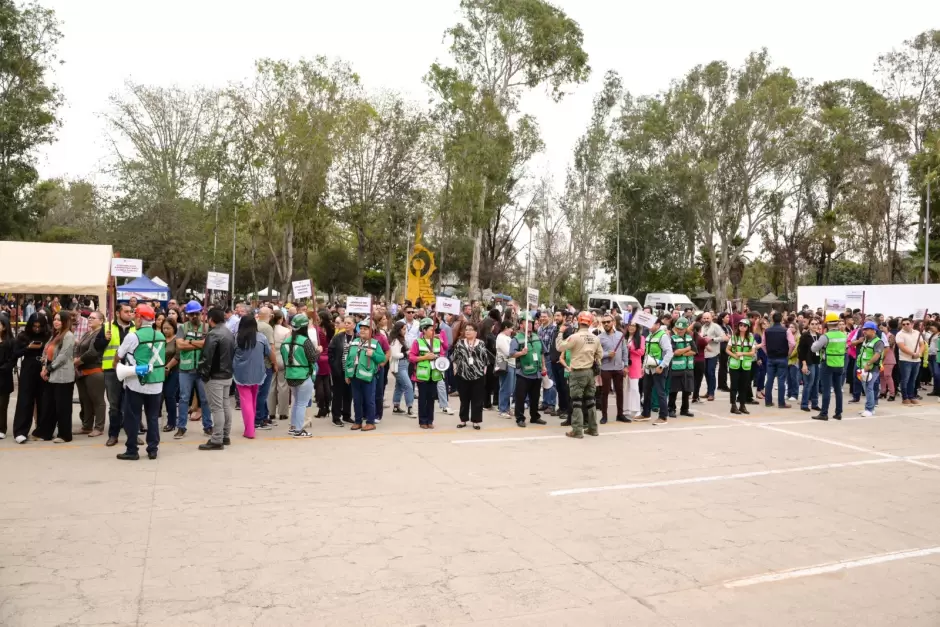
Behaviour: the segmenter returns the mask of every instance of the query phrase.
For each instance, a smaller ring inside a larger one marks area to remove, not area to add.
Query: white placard
[[[143,262],[141,259],[111,258],[111,276],[116,277],[122,277],[137,278],[143,276]]]
[[[915,311],[914,318],[915,321],[924,320],[927,318],[928,309],[919,309]]]
[[[372,300],[371,296],[367,296],[363,297],[347,297],[346,302],[346,309],[347,313],[353,313],[371,315],[372,307]]]
[[[864,298],[865,292],[861,290],[851,291],[846,293],[845,301],[847,305],[852,305],[854,309],[854,307],[861,308]]]
[[[229,274],[209,271],[207,278],[207,290],[225,291],[229,291]]]
[[[311,282],[308,278],[307,280],[293,281],[292,286],[293,295],[295,299],[308,298],[312,296],[312,286]]]
[[[539,302],[539,290],[535,288],[527,288],[527,309],[531,306],[538,306]]]
[[[826,299],[825,304],[825,308],[827,312],[834,311],[834,312],[843,313],[846,308],[846,303],[845,299]]]
[[[657,321],[657,317],[653,314],[642,311],[636,311],[630,321],[631,322],[643,326],[650,329]]]
[[[436,301],[436,310],[441,313],[456,315],[460,315],[461,311],[461,304],[459,299],[443,297],[438,297]]]

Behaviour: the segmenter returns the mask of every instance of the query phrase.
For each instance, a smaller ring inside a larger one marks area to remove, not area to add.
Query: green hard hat
[[[309,320],[306,314],[300,313],[291,318],[291,326],[295,329],[299,329],[308,326]]]
[[[432,319],[426,317],[421,320],[419,324],[419,330],[423,330],[429,327],[433,327],[434,323]]]
[[[676,329],[687,329],[689,325],[689,321],[685,317],[681,317],[676,320],[675,325]]]

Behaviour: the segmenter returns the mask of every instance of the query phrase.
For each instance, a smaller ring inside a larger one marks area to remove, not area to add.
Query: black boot
[[[741,413],[737,407],[737,406],[733,404],[732,403],[730,412],[733,414],[739,414]]]
[[[749,412],[744,402],[740,402],[740,413],[743,414],[748,414],[749,416]]]

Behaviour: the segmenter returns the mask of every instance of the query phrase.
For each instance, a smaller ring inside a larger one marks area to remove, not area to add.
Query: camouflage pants
[[[570,391],[571,407],[571,421],[573,432],[577,435],[582,435],[586,416],[587,432],[596,433],[598,429],[595,408],[595,397],[596,387],[594,375],[591,369],[572,370],[568,383]]]

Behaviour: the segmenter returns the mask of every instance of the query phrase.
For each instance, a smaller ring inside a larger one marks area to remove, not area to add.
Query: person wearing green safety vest
[[[385,353],[377,340],[372,338],[371,319],[366,319],[360,324],[359,337],[351,341],[345,365],[345,374],[346,382],[351,385],[354,409],[355,423],[350,430],[375,431],[377,374],[385,358]]]
[[[839,329],[839,315],[833,312],[826,314],[825,320],[827,327],[826,333],[820,336],[811,346],[812,351],[820,354],[820,382],[823,398],[820,412],[811,418],[824,421],[828,420],[828,416],[831,394],[835,393],[835,412],[833,419],[842,420],[842,390],[843,386],[846,352],[847,334]]]
[[[198,396],[202,415],[202,423],[205,435],[210,435],[212,427],[212,415],[205,389],[205,385],[199,376],[197,369],[205,342],[205,337],[208,332],[208,325],[201,321],[202,305],[196,300],[188,302],[184,309],[187,320],[180,328],[177,335],[177,348],[179,352],[179,384],[180,388],[176,430],[174,439],[184,438],[187,430],[189,409],[194,387]]]
[[[676,404],[678,393],[682,393],[682,400],[679,415],[687,417],[695,417],[689,410],[690,394],[694,384],[694,358],[696,347],[693,336],[689,329],[689,319],[680,316],[674,323],[671,340],[673,348],[673,355],[670,370],[671,386],[669,394],[669,411],[668,415],[671,419],[676,417]]]
[[[429,318],[422,318],[419,323],[420,335],[412,344],[409,350],[409,361],[415,365],[415,373],[414,378],[417,384],[418,392],[418,411],[419,427],[423,429],[434,429],[434,405],[438,395],[438,382],[443,380],[443,373],[436,368],[433,363],[447,351],[440,337],[436,336],[434,330],[434,322]]]
[[[741,319],[738,323],[734,334],[729,340],[726,350],[728,357],[728,366],[730,373],[730,398],[732,414],[749,414],[747,404],[752,398],[752,392],[751,381],[753,364],[756,354],[756,342],[750,331],[750,322],[746,319]]]
[[[885,347],[880,337],[877,325],[872,321],[866,321],[862,328],[862,333],[864,337],[864,341],[859,348],[858,353],[857,364],[859,371],[859,378],[864,388],[865,394],[865,409],[860,413],[864,417],[869,417],[873,415],[880,390],[880,373]]]
[[[113,446],[118,443],[118,439],[123,423],[122,411],[124,387],[122,381],[118,379],[115,370],[117,353],[118,349],[128,334],[134,333],[133,312],[130,306],[126,304],[119,304],[117,308],[114,322],[104,325],[103,332],[108,343],[102,355],[102,367],[104,374],[109,416],[108,439],[105,446]]]
[[[547,424],[540,416],[538,411],[541,388],[541,378],[548,373],[544,363],[544,354],[541,339],[532,329],[531,314],[527,311],[522,314],[520,331],[512,340],[510,347],[510,356],[516,360],[516,381],[514,395],[516,423],[518,427],[525,427],[525,405],[528,398],[531,424],[543,425]]]
[[[668,403],[665,385],[669,367],[673,356],[672,342],[665,326],[672,320],[671,314],[661,314],[652,325],[646,347],[646,357],[644,361],[644,368],[645,374],[643,382],[644,395],[642,413],[638,421],[649,420],[651,416],[653,395],[655,392],[658,402],[658,420],[653,424],[663,424],[667,422]]]
[[[147,451],[149,459],[156,459],[160,440],[159,413],[165,376],[166,354],[166,339],[162,332],[153,328],[155,313],[151,306],[143,304],[136,307],[135,322],[136,333],[127,333],[117,352],[119,362],[136,367],[136,374],[123,379],[125,388],[123,402],[124,428],[127,435],[126,452],[116,456],[120,460],[138,460],[138,435],[142,411],[146,415],[147,427]]]
[[[306,418],[306,411],[314,392],[314,381],[317,371],[318,352],[309,336],[309,320],[306,314],[298,313],[292,317],[290,322],[292,329],[291,335],[283,341],[280,350],[285,371],[285,380],[291,391],[292,403],[290,409],[290,428],[288,434],[297,439],[312,438],[312,434],[308,429],[311,425]],[[334,426],[344,427],[343,421],[338,422],[334,421]]]

